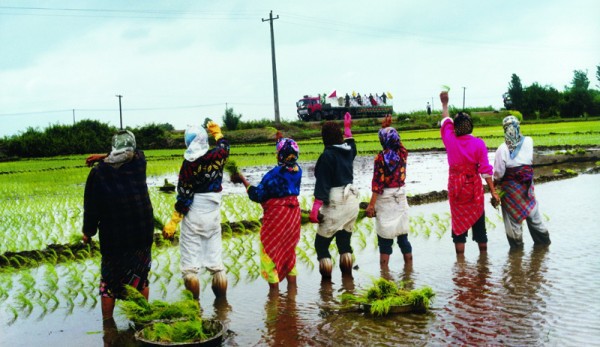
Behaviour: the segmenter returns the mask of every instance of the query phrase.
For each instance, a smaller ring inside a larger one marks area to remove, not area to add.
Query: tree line
[[[596,74],[598,89],[590,88],[590,81],[587,76],[587,71],[575,70],[571,85],[565,86],[562,92],[551,86],[543,86],[536,82],[529,86],[523,86],[519,77],[514,73],[504,96],[505,109],[519,111],[525,120],[556,118],[560,117],[571,118],[593,116],[600,116],[600,68],[598,64]],[[83,120],[73,125],[53,125],[43,130],[30,127],[23,133],[0,139],[0,160],[20,157],[24,158],[93,153],[107,153],[110,149],[111,139],[118,129],[105,123],[93,120]],[[158,124],[154,123],[135,128],[126,128],[135,134],[138,147],[145,149],[185,148],[181,134],[174,132],[174,128],[170,123]],[[245,122],[241,121],[242,115],[234,112],[233,108],[226,108],[222,121],[224,128],[230,131],[273,127],[273,122],[268,120],[251,121]],[[291,123],[281,124],[281,126],[305,128],[309,125]],[[399,120],[403,118],[403,114],[397,114]],[[432,121],[433,125],[438,121]],[[241,136],[240,141],[245,140]]]
[[[564,91],[561,92],[555,88],[547,85],[543,86],[536,82],[528,86],[523,86],[520,79],[516,74],[512,74],[507,93],[504,96],[504,103],[506,108],[518,111],[522,113],[524,119],[540,119],[561,117],[568,118],[595,116],[600,115],[600,90],[594,89],[590,88],[590,81],[587,75],[587,71],[575,70],[570,86],[564,86]],[[596,77],[598,83],[597,87],[600,89],[600,65],[597,66]]]

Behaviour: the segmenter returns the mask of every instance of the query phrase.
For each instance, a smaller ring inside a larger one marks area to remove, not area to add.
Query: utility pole
[[[463,106],[462,108],[464,112],[465,109],[465,95],[466,87],[462,87],[463,89]]]
[[[434,97],[432,97],[431,100],[432,100],[431,105],[432,113],[434,109]]]
[[[75,125],[75,109],[72,110],[73,120],[73,125]]]
[[[274,38],[273,21],[279,18],[279,16],[273,18],[272,9],[270,12],[269,19],[262,19],[262,22],[269,21],[270,23],[271,42],[272,60],[273,79],[274,99],[275,121],[276,125],[280,123],[279,105],[278,97],[277,74],[276,70],[275,47]]]
[[[117,95],[115,96],[119,98],[119,103],[120,119],[120,130],[123,130],[122,113],[121,101],[122,95]]]

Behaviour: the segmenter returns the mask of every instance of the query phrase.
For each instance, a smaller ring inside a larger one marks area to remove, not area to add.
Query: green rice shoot
[[[409,290],[405,290],[402,285],[398,286],[394,282],[381,278],[373,281],[373,286],[369,287],[357,295],[349,293],[343,293],[341,296],[341,302],[345,305],[370,305],[370,313],[377,316],[383,316],[388,314],[393,306],[402,306],[409,305],[413,306],[415,310],[427,311],[435,294],[431,287],[426,286],[418,289]]]

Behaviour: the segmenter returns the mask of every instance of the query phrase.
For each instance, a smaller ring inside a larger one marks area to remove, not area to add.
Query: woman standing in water
[[[297,162],[299,155],[299,147],[294,140],[287,138],[281,138],[279,131],[276,146],[278,164],[264,175],[260,183],[254,187],[241,173],[234,174],[231,179],[233,183],[243,183],[251,200],[261,204],[264,212],[260,234],[260,253],[261,275],[268,281],[271,292],[279,289],[279,282],[286,278],[288,284],[288,288],[296,286],[296,254],[295,249],[300,239],[301,221],[301,213],[299,203],[297,198],[300,192],[300,187],[302,171]]]
[[[350,240],[359,210],[358,190],[353,186],[353,161],[357,154],[356,146],[351,131],[351,113],[346,113],[344,119],[344,131],[343,134],[338,124],[332,121],[324,123],[321,130],[323,143],[325,147],[323,152],[319,157],[315,166],[315,178],[314,201],[309,218],[312,223],[319,223],[317,234],[315,238],[315,246],[321,275],[323,279],[331,278],[332,262],[329,247],[334,237],[340,256],[340,268],[344,277],[352,277],[352,249]],[[322,222],[319,217],[319,211],[323,215]]]
[[[483,140],[471,135],[473,128],[472,120],[467,113],[459,112],[453,119],[449,117],[448,106],[448,92],[444,91],[440,95],[443,112],[443,118],[441,122],[441,136],[446,149],[449,167],[448,190],[448,197],[451,211],[452,235],[457,255],[464,254],[468,229],[473,228],[473,240],[478,243],[479,251],[483,253],[487,251],[487,236],[485,224],[484,201],[484,192],[481,177],[485,180],[494,199],[499,199],[495,191],[492,177],[494,168],[489,164],[487,148]]]
[[[412,262],[412,247],[408,239],[409,226],[408,205],[405,189],[406,167],[408,153],[400,140],[400,136],[395,128],[391,127],[392,119],[389,114],[384,119],[378,134],[383,150],[378,153],[374,161],[374,171],[372,181],[372,195],[365,214],[369,217],[376,217],[377,236],[380,254],[380,264],[382,268],[388,268],[389,258],[393,251],[392,246],[395,237],[406,264]]]

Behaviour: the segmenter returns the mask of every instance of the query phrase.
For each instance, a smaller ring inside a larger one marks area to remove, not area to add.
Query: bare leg
[[[288,289],[297,287],[297,277],[292,275],[287,275],[286,277],[287,281]]]
[[[487,243],[478,243],[480,253],[486,253],[487,251]]]
[[[457,255],[464,254],[465,248],[465,243],[455,243],[455,250]]]
[[[389,267],[389,260],[390,256],[391,255],[387,254],[380,253],[380,268],[383,269],[388,269]]]
[[[413,258],[412,253],[405,253],[407,254],[403,254],[403,256],[405,264],[412,263]]]
[[[199,300],[200,288],[200,284],[196,275],[188,274],[184,276],[184,282],[185,288],[191,292],[192,292],[194,300]]]
[[[104,320],[112,319],[115,305],[115,299],[113,298],[105,297],[101,297],[101,308],[103,321]]]

